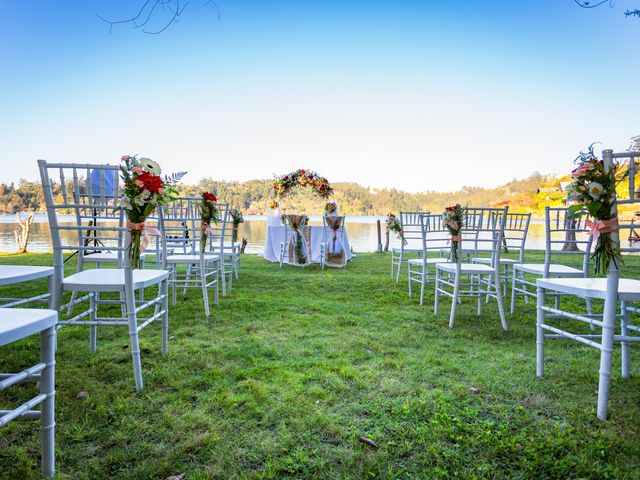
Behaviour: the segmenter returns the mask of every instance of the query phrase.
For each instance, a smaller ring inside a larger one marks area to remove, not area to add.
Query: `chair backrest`
[[[120,206],[121,193],[119,183],[116,179],[120,168],[115,165],[101,165],[62,163],[51,163],[38,159],[38,163],[51,234],[56,279],[61,283],[64,277],[63,265],[64,261],[63,256],[65,251],[78,251],[82,256],[86,252],[95,251],[97,247],[117,253],[120,265],[131,271],[131,263],[125,239],[127,237],[126,216]],[[71,214],[74,220],[68,224],[59,220],[58,215]],[[68,233],[72,234],[76,241],[70,242]],[[99,191],[94,190],[99,185]]]
[[[399,220],[403,233],[403,238],[407,243],[400,241],[402,251],[408,248],[415,248],[416,244],[422,241],[422,233],[421,220],[422,216],[429,214],[431,212],[409,211],[400,211]]]
[[[341,242],[344,246],[345,232],[345,216],[340,216],[328,215],[332,218],[327,220],[327,216],[323,216],[323,242],[325,243],[331,239],[333,239],[333,232],[335,231],[336,236]],[[334,231],[331,222],[337,227]]]
[[[508,206],[501,208],[477,207],[466,207],[464,210],[464,223],[461,233],[462,241],[458,243],[458,249],[457,262],[459,267],[463,260],[463,256],[477,258],[481,256],[488,256],[491,260],[491,266],[497,270],[499,265],[505,226],[508,212]]]
[[[174,254],[200,255],[201,258],[212,249],[213,244],[220,249],[224,244],[224,237],[227,229],[228,213],[228,203],[217,203],[220,219],[217,224],[212,222],[203,246],[202,214],[201,205],[202,199],[198,197],[178,197],[161,212],[165,236],[165,243],[174,249]]]
[[[289,248],[289,246],[293,237],[293,231],[289,215],[284,214],[283,218],[284,232],[284,240],[285,256]],[[308,220],[303,220],[299,226],[302,234],[304,229],[307,225]]]
[[[442,215],[430,214],[425,214],[420,217],[421,227],[422,251],[422,256],[423,264],[427,262],[427,258],[431,256],[441,257],[442,249],[447,248],[450,242],[450,234],[442,219]]]
[[[531,213],[507,213],[506,218],[504,231],[503,246],[508,253],[517,253],[519,262],[523,264],[526,241],[529,229],[531,217]]]
[[[589,261],[589,257],[592,244],[592,237],[587,235],[588,229],[586,225],[587,218],[583,217],[575,219],[568,217],[568,207],[545,207],[545,250],[544,277],[548,277],[551,264],[557,262],[559,257],[570,255],[579,257],[582,262],[582,269],[585,277],[588,276]]]
[[[640,186],[637,185],[637,168],[636,161],[640,162],[640,151],[634,151],[636,152],[610,153],[610,161],[617,160],[623,169],[626,168],[628,175],[628,198],[619,198],[615,201],[617,205],[631,205],[640,203]],[[621,253],[633,253],[640,252],[640,212],[637,211],[631,216],[618,215],[620,249]],[[603,150],[603,159],[606,153]],[[623,240],[627,241],[626,245]]]

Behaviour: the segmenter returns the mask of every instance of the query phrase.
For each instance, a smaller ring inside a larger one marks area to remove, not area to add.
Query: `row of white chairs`
[[[612,261],[606,278],[592,278],[589,271],[593,241],[586,218],[576,219],[568,215],[568,209],[545,207],[545,257],[543,263],[525,263],[523,255],[530,219],[529,215],[507,213],[507,209],[467,209],[462,241],[458,250],[458,261],[454,263],[444,254],[450,236],[439,215],[417,212],[401,213],[400,219],[406,238],[415,238],[416,218],[420,226],[421,248],[412,248],[402,245],[392,253],[392,278],[398,281],[404,258],[409,253],[419,258],[404,259],[408,269],[409,295],[413,284],[419,284],[421,289],[420,302],[423,302],[425,283],[435,282],[435,308],[437,312],[439,295],[452,296],[450,326],[453,326],[456,308],[461,296],[472,296],[476,298],[480,315],[483,299],[496,298],[503,329],[507,328],[501,296],[506,292],[506,284],[511,282],[511,313],[515,311],[517,296],[522,296],[527,304],[532,297],[537,299],[536,329],[537,333],[536,375],[544,376],[545,339],[571,339],[601,351],[597,409],[597,417],[602,420],[607,419],[613,348],[615,343],[621,343],[621,376],[626,379],[631,374],[631,345],[640,341],[640,327],[632,323],[632,314],[640,314],[640,308],[634,305],[640,302],[640,280],[633,278],[619,278],[623,261]],[[635,183],[637,152],[614,153],[606,149],[603,153],[605,168],[627,169],[629,177],[628,199],[617,198],[613,205],[640,203]],[[612,241],[620,246],[620,253],[640,253],[640,244],[631,242],[628,246],[620,244],[620,232],[630,233],[639,227],[632,219],[619,219],[619,228],[611,233]],[[569,308],[560,304],[562,295],[585,299],[585,311],[578,311],[568,302]],[[518,252],[518,259],[500,259],[501,248]],[[603,303],[601,313],[594,313],[593,300]],[[578,259],[569,265],[559,259],[570,256]],[[617,168],[613,163],[616,158],[619,163]],[[614,211],[611,218],[618,217]],[[461,282],[466,275],[466,283]]]

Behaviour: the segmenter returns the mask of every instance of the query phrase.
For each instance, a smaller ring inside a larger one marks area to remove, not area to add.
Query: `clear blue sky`
[[[640,0],[617,0],[614,8],[581,9],[571,0],[457,1],[274,1],[218,0],[222,20],[218,21],[213,6],[192,0],[178,22],[160,35],[145,35],[126,25],[115,26],[112,33],[94,14],[116,19],[132,15],[144,0],[87,0],[83,1],[3,0],[0,21],[0,143],[1,181],[37,178],[36,159],[112,164],[124,153],[150,156],[168,170],[189,170],[189,183],[205,177],[234,180],[269,177],[298,168],[312,168],[333,181],[353,181],[376,187],[395,187],[411,191],[447,190],[466,185],[495,185],[535,172],[566,172],[578,151],[596,140],[616,150],[627,148],[631,136],[640,134],[640,61],[640,19],[623,17],[625,8],[640,8]]]

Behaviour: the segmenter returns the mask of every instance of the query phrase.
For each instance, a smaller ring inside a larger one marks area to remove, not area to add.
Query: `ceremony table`
[[[283,225],[267,225],[266,237],[263,251],[263,255],[266,260],[273,262],[279,262],[280,258],[280,247],[282,242],[284,242],[285,228]],[[310,229],[310,239],[311,263],[321,263],[321,246],[324,239],[323,232],[324,226],[307,226],[306,229]],[[353,257],[349,244],[347,232],[345,232],[345,241],[343,245],[347,259],[349,260]]]

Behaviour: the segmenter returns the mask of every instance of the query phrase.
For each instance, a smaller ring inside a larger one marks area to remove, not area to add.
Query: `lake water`
[[[351,216],[346,218],[346,229],[352,249],[356,252],[371,252],[376,250],[377,244],[377,237],[376,220],[380,220],[382,224],[382,233],[384,245],[384,216]],[[245,237],[248,241],[246,253],[261,254],[266,235],[266,216],[245,216],[245,222],[240,225],[239,238]],[[45,252],[51,250],[50,233],[46,214],[36,214],[32,225],[28,250],[32,252]],[[13,231],[18,228],[15,216],[7,215],[0,215],[0,252],[14,252],[16,248]],[[527,241],[527,249],[544,249],[544,230],[542,221],[532,220]],[[310,216],[311,225],[322,225],[322,217],[317,216]],[[399,240],[391,233],[390,247],[399,246]],[[61,216],[59,221],[71,223],[72,217]],[[73,242],[73,236],[70,232],[68,241]]]

